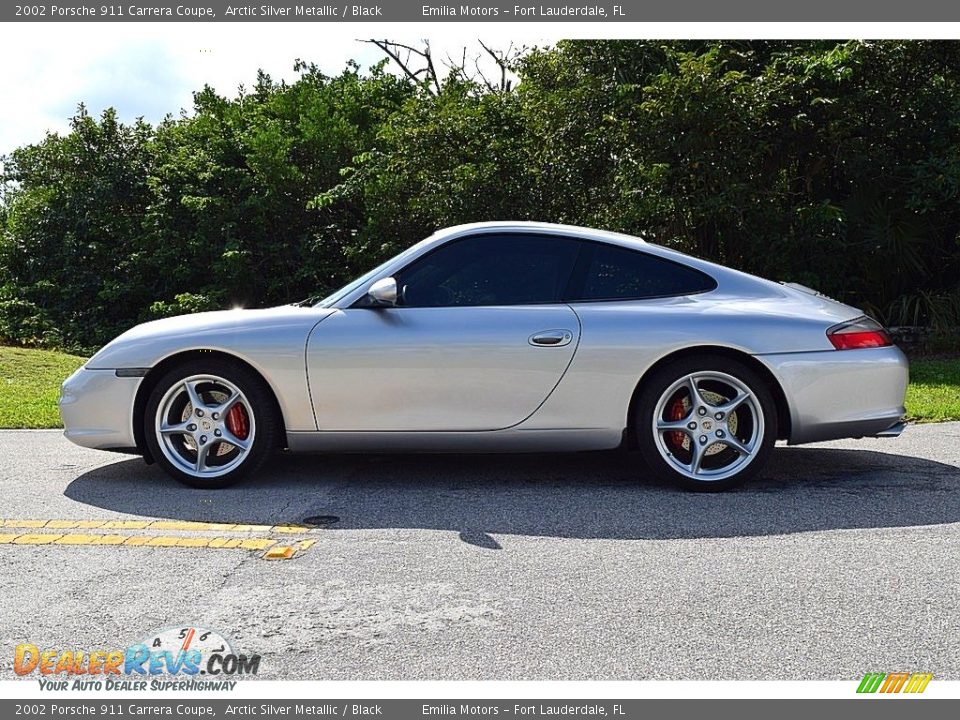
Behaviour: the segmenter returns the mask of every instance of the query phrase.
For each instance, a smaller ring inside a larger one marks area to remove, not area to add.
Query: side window
[[[401,305],[412,307],[524,305],[560,302],[576,261],[580,243],[569,239],[541,234],[480,234],[453,241],[419,259],[399,273],[397,278]]]
[[[612,300],[635,299],[692,294],[714,289],[717,283],[706,274],[684,265],[639,251],[614,245],[599,243],[591,243],[581,291],[575,294],[574,300]]]

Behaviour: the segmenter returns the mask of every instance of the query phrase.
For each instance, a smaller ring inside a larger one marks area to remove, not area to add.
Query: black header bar
[[[548,1],[426,2],[422,0],[392,0],[315,3],[288,2],[240,3],[223,0],[202,0],[190,2],[162,0],[115,1],[110,4],[80,0],[60,0],[55,3],[0,4],[0,21],[11,22],[401,22],[678,22],[691,21],[714,22],[884,22],[960,22],[960,3],[945,3],[940,0],[919,0],[909,3],[880,0],[868,3],[848,0],[808,0],[802,3],[774,2],[767,0],[624,0]]]

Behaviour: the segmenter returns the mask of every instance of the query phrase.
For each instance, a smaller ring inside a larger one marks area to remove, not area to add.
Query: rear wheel
[[[635,423],[639,448],[646,463],[657,475],[691,491],[721,491],[741,484],[756,474],[768,460],[777,435],[777,416],[773,397],[763,378],[742,362],[721,356],[705,356],[698,358],[686,358],[659,369],[646,381],[637,405]]]
[[[181,482],[197,488],[221,488],[233,484],[262,465],[275,446],[279,429],[272,396],[260,378],[238,362],[197,360],[185,363],[166,373],[156,385],[148,400],[144,417],[144,435],[152,455],[167,472]]]

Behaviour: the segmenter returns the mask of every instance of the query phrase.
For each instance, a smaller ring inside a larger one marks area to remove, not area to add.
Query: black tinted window
[[[428,254],[401,272],[398,277],[402,305],[416,307],[516,305],[559,302],[571,274],[580,247],[577,242],[555,236],[514,234],[483,234],[452,242]]]
[[[581,290],[575,299],[587,300],[644,298],[692,294],[714,289],[716,285],[712,278],[692,268],[642,252],[609,244],[591,243]]]

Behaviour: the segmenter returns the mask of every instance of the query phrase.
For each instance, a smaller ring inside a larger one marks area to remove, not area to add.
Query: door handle
[[[570,343],[573,337],[573,333],[568,330],[549,330],[532,334],[528,340],[529,344],[536,346],[553,347],[565,346]]]

